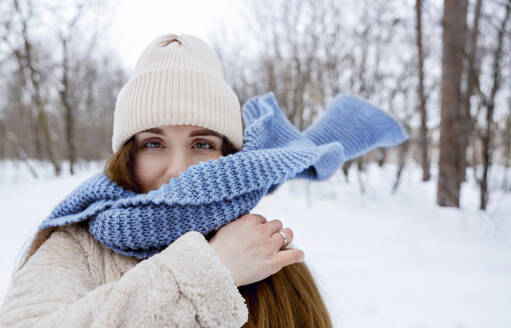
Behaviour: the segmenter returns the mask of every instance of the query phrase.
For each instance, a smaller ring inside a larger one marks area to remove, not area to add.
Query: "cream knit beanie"
[[[118,151],[123,144],[138,132],[155,127],[169,125],[195,125],[213,130],[227,137],[238,151],[242,146],[243,133],[240,104],[236,95],[225,81],[220,60],[214,51],[203,41],[191,35],[164,34],[152,41],[139,58],[135,67],[134,74],[119,92],[115,106],[112,141],[112,152]]]

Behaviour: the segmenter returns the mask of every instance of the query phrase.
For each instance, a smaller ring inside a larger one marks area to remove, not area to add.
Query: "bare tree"
[[[227,31],[223,31],[221,38],[216,40],[215,47],[224,62],[229,80],[233,82],[235,90],[242,100],[257,93],[272,91],[292,123],[299,129],[309,126],[325,105],[326,99],[332,95],[332,89],[339,90],[341,75],[334,73],[342,70],[343,61],[339,60],[347,51],[343,50],[339,33],[342,29],[340,6],[333,0],[319,2],[309,0],[275,1],[264,0],[248,2],[250,13],[246,13],[249,30],[258,45],[255,49],[256,57],[246,58],[241,64],[239,53],[230,54],[226,53]],[[231,37],[235,40],[248,39],[246,35],[242,37]],[[232,45],[231,49],[239,49],[240,43]],[[239,69],[235,73],[230,69]],[[324,69],[329,65],[329,70]]]
[[[450,206],[459,207],[460,199],[459,162],[464,160],[459,151],[461,143],[460,139],[464,138],[459,121],[463,117],[462,106],[461,81],[462,77],[465,41],[467,28],[466,24],[467,14],[467,0],[445,0],[442,24],[443,29],[442,38],[443,45],[442,50],[442,76],[441,99],[441,125],[439,171],[437,186],[437,204],[441,206]]]
[[[30,34],[30,21],[33,17],[33,5],[31,1],[27,1],[26,6],[26,13],[25,13],[18,0],[13,0],[13,3],[17,17],[20,21],[21,25],[22,48],[14,50],[14,55],[18,61],[21,70],[27,69],[29,78],[31,83],[31,95],[32,101],[37,111],[37,116],[38,122],[43,134],[45,152],[53,166],[56,175],[60,175],[61,167],[54,150],[53,145],[53,138],[51,137],[50,130],[48,123],[46,104],[42,94],[42,90],[43,86],[41,85],[43,72],[37,68],[38,66],[33,54],[33,47]]]
[[[479,65],[480,57],[478,44],[478,40],[480,25],[480,19],[482,11],[482,0],[476,0],[472,25],[471,23],[470,38],[468,44],[466,65],[465,74],[466,80],[465,84],[466,88],[465,92],[463,96],[464,102],[464,110],[461,123],[464,138],[460,138],[461,143],[460,148],[460,156],[463,160],[459,162],[460,166],[458,173],[458,177],[460,185],[465,180],[467,159],[466,161],[467,148],[470,144],[470,140],[474,137],[473,133],[476,128],[477,123],[471,112],[471,100],[473,97],[475,92],[479,87],[479,79],[480,69]]]
[[[89,41],[85,51],[78,56],[76,55],[72,56],[70,52],[70,45],[73,40],[73,36],[77,35],[83,38],[76,30],[76,26],[84,12],[86,2],[78,2],[74,4],[75,12],[71,18],[62,28],[59,32],[59,38],[62,48],[62,59],[60,64],[61,74],[59,81],[58,92],[62,104],[64,109],[64,116],[66,152],[66,156],[69,162],[69,168],[70,174],[74,174],[74,165],[77,158],[75,124],[75,119],[78,102],[76,93],[81,90],[73,82],[80,74],[80,67],[90,55],[93,50],[96,43],[96,35],[95,33]],[[75,79],[70,79],[70,75],[75,75]],[[72,62],[72,57],[75,60]],[[73,66],[76,67],[73,71]]]
[[[504,131],[504,143],[505,147],[504,149],[505,167],[510,169],[511,165],[511,98],[510,96],[508,103],[508,115],[507,113],[506,123]]]
[[[110,22],[106,16],[114,11],[103,10],[108,4],[99,1],[89,0],[76,0],[63,4],[51,1],[35,2],[28,0],[14,0],[0,7],[0,56],[2,73],[12,78],[1,81],[3,101],[0,105],[0,117],[13,132],[26,131],[16,139],[19,147],[7,141],[7,156],[20,159],[18,147],[23,148],[27,158],[49,159],[60,172],[60,159],[69,158],[71,173],[74,173],[74,165],[78,158],[101,160],[110,154],[111,127],[115,100],[120,88],[126,81],[126,74],[115,54],[110,51],[102,53],[97,44],[97,34],[106,31]],[[37,31],[32,27],[37,24]]]
[[[398,146],[398,168],[396,174],[396,175],[392,189],[392,193],[395,193],[398,189],[401,178],[404,168],[406,164],[406,156],[407,158],[409,148],[410,140],[407,140]],[[404,127],[409,130],[411,128],[405,124]]]
[[[6,151],[7,145],[7,136],[6,129],[4,121],[0,119],[0,159],[4,158],[6,157],[7,149]]]
[[[426,103],[424,92],[424,72],[423,63],[424,59],[423,57],[422,34],[422,6],[423,0],[416,0],[416,25],[418,60],[418,69],[419,81],[418,85],[419,105],[421,121],[419,142],[421,151],[421,164],[423,173],[422,177],[422,181],[429,181],[430,177],[430,166],[428,154],[428,139]]]
[[[508,101],[508,111],[505,124],[503,135],[504,150],[503,153],[505,170],[502,185],[502,189],[505,191],[510,191],[511,188],[509,172],[511,167],[511,95]]]
[[[391,102],[390,98],[402,93],[402,88],[413,88],[409,63],[403,65],[403,61],[411,61],[405,51],[396,51],[398,45],[402,46],[413,35],[412,21],[395,9],[401,6],[401,2],[380,0],[374,1],[364,0],[356,4],[342,3],[332,0],[318,1],[308,0],[275,1],[263,0],[259,1],[249,0],[250,11],[245,20],[249,25],[249,33],[232,37],[233,32],[223,30],[215,44],[226,69],[226,75],[242,101],[258,93],[273,91],[290,121],[301,130],[311,124],[330,99],[341,92],[351,93],[381,105],[386,110],[390,109],[383,105]],[[382,165],[388,157],[386,149],[379,149],[342,166],[346,174],[352,163],[361,171],[379,154],[378,161]],[[243,57],[238,50],[231,54],[226,51],[228,42],[233,50],[253,45],[252,56]],[[357,25],[351,26],[344,24],[348,16],[359,16]],[[407,105],[395,105],[397,114],[405,110]],[[243,39],[243,44],[232,42]]]
[[[492,85],[489,95],[484,95],[482,91],[480,95],[482,99],[482,102],[486,110],[485,123],[485,129],[481,136],[482,146],[483,170],[482,176],[480,180],[480,209],[484,210],[486,209],[489,197],[488,184],[488,175],[492,162],[493,144],[493,132],[495,128],[494,116],[496,96],[501,86],[501,64],[503,53],[504,36],[506,31],[506,27],[510,17],[511,11],[511,0],[508,0],[504,5],[505,9],[505,13],[497,31],[497,43],[492,56]]]
[[[406,69],[401,72],[402,75],[389,97],[389,101],[388,108],[392,114],[396,115],[394,103],[395,99],[398,95],[402,96],[404,100],[404,107],[408,107],[410,108],[413,106],[406,106],[411,102],[410,97],[411,89],[406,87],[407,83],[407,75],[410,79],[408,72],[411,70]],[[409,153],[410,145],[414,142],[413,138],[401,144],[397,148],[397,168],[395,177],[391,192],[392,193],[396,193],[401,181],[402,174],[406,166],[407,160]],[[400,119],[404,128],[409,131],[411,130],[409,123],[414,112],[410,111],[401,114],[405,116]],[[413,64],[412,62],[405,63],[405,68],[412,68]]]
[[[69,161],[69,168],[70,174],[74,174],[74,164],[76,160],[76,155],[73,118],[74,107],[71,100],[71,90],[69,74],[70,74],[70,66],[69,59],[70,61],[69,46],[70,39],[73,32],[73,27],[79,19],[83,9],[83,3],[78,4],[76,12],[74,16],[67,25],[67,33],[63,32],[60,33],[60,39],[62,46],[62,74],[60,80],[61,85],[58,91],[62,104],[65,110],[64,120],[65,124],[65,131],[67,150],[67,157]]]

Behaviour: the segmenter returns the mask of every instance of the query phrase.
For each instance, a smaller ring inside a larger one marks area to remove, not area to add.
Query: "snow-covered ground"
[[[471,174],[462,191],[462,210],[435,206],[435,182],[420,183],[420,169],[409,165],[403,175],[400,187],[395,195],[390,193],[396,169],[392,164],[382,168],[372,166],[360,177],[365,186],[365,193],[361,194],[356,169],[351,169],[348,184],[340,171],[327,181],[315,182],[296,180],[286,183],[272,195],[266,196],[252,212],[261,214],[270,219],[279,218],[295,232],[294,246],[305,250],[306,261],[313,273],[328,305],[336,327],[471,328],[511,328],[511,193],[493,192],[488,212],[478,210],[478,191]],[[50,167],[34,164],[41,175],[38,179],[31,178],[24,167],[4,162],[0,164],[0,202],[3,227],[0,231],[1,264],[0,281],[0,299],[4,295],[9,283],[14,261],[35,228],[61,199],[85,179],[101,169],[102,163],[83,164],[76,176],[65,175],[54,179]]]

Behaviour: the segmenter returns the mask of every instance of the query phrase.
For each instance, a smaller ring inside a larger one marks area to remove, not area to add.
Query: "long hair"
[[[332,328],[332,323],[327,309],[311,273],[305,263],[296,263],[283,268],[278,272],[261,281],[247,285],[239,287],[239,291],[246,301],[249,313],[248,321],[243,327],[248,328],[294,328],[309,327]],[[109,178],[123,188],[140,193],[141,189],[134,178],[134,162],[136,147],[133,136],[115,153],[110,156],[105,163],[104,172]],[[38,231],[26,253],[18,270],[22,268],[28,260],[49,237],[56,228]],[[224,137],[221,150],[224,156],[237,152],[232,144]],[[214,231],[205,236],[208,240],[214,235]]]

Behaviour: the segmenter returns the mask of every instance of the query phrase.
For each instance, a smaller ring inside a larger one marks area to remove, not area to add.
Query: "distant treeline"
[[[438,205],[459,206],[459,193],[468,168],[472,169],[481,186],[481,208],[487,208],[490,172],[493,162],[511,168],[511,25],[510,20],[511,0],[447,0],[443,3],[429,0],[365,0],[349,1],[327,0],[249,0],[243,10],[236,13],[245,22],[244,26],[228,26],[221,20],[208,41],[222,58],[225,76],[242,102],[255,95],[272,90],[292,123],[303,130],[317,118],[333,96],[342,92],[354,94],[375,104],[399,119],[412,136],[409,141],[391,150],[379,149],[343,166],[346,173],[352,166],[363,172],[368,161],[377,161],[381,166],[387,161],[399,163],[394,188],[398,188],[400,175],[410,160],[422,165],[424,182],[431,178],[430,165],[438,165]],[[100,42],[109,24],[103,13],[113,10],[108,1],[50,1],[6,0],[0,6],[0,93],[0,159],[39,159],[51,161],[58,176],[62,161],[69,161],[71,172],[75,161],[104,159],[110,154],[113,112],[117,93],[129,76],[111,45],[108,49]],[[503,188],[511,189],[511,182],[504,181]]]

